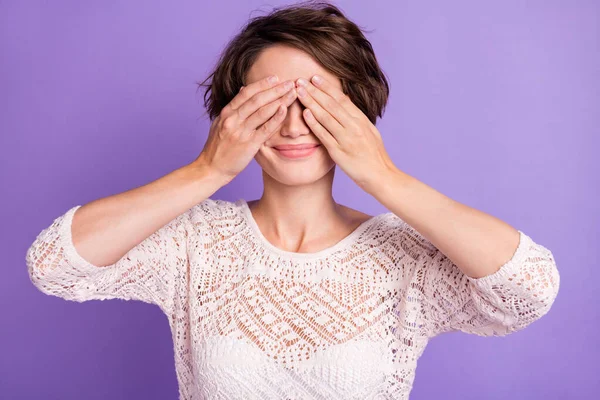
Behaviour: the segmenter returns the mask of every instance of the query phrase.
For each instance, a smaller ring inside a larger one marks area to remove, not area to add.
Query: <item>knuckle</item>
[[[255,100],[257,108],[258,107],[260,107],[266,104],[267,103],[269,94],[266,92],[260,92],[262,93],[258,93],[255,97],[257,98]]]
[[[256,95],[254,96],[248,100],[249,105],[250,105],[253,107],[258,107],[260,103],[260,99],[259,96]]]
[[[236,125],[236,121],[234,117],[232,116],[227,116],[227,117],[223,119],[222,125],[225,130],[228,131],[232,131],[234,130]]]
[[[268,122],[264,124],[260,127],[260,132],[263,133],[268,133],[271,129],[270,130],[270,125]]]
[[[278,123],[270,121],[266,123],[265,123],[262,128],[263,130],[263,134],[267,135],[273,131],[278,125]]]
[[[269,115],[269,113],[266,107],[263,107],[259,109],[257,113],[260,118],[263,119],[268,117]]]
[[[222,116],[226,116],[230,114],[232,109],[232,107],[231,103],[228,103],[221,111],[220,115]]]

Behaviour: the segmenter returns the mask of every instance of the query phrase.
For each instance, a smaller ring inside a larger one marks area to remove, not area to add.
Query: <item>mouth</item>
[[[313,154],[321,145],[319,144],[305,144],[303,145],[285,145],[277,146],[273,147],[277,154],[287,159],[296,159],[305,158]]]

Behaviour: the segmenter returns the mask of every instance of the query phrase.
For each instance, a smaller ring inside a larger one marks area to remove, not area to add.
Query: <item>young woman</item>
[[[205,92],[205,103],[212,122],[208,139],[200,155],[192,162],[147,185],[71,208],[40,233],[26,254],[32,283],[44,293],[75,301],[118,298],[143,301],[159,306],[168,317],[173,338],[180,399],[408,399],[417,362],[429,339],[444,332],[459,331],[485,336],[504,335],[524,328],[548,312],[559,290],[559,275],[552,252],[503,221],[452,200],[397,168],[386,152],[374,121],[381,116],[390,90],[369,43],[358,27],[333,5],[314,3],[290,6],[251,20],[224,50]],[[391,211],[373,217],[338,203],[331,195],[336,164],[363,189]],[[261,199],[228,201],[209,198],[230,181],[255,158],[263,170],[264,190]]]

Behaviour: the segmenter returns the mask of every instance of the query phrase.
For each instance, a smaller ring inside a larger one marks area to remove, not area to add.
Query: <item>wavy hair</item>
[[[329,2],[317,1],[305,1],[286,6],[274,8],[268,15],[251,18],[236,36],[232,38],[222,52],[214,69],[204,81],[198,83],[198,89],[205,86],[204,105],[212,122],[239,91],[250,68],[262,50],[274,44],[285,44],[306,52],[319,62],[322,66],[340,79],[343,91],[374,125],[377,117],[382,117],[389,94],[389,84],[376,59],[372,46],[358,26],[347,18],[339,8]]]

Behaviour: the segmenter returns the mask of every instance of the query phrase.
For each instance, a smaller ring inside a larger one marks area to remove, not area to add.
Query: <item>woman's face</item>
[[[264,144],[255,156],[256,160],[266,174],[282,184],[291,185],[304,185],[317,181],[327,174],[335,164],[324,147],[305,122],[302,112],[305,107],[297,98],[288,109],[284,120],[273,134]],[[263,50],[248,72],[246,78],[246,85],[274,74],[279,77],[279,82],[303,78],[309,81],[313,75],[319,74],[342,91],[341,80],[323,68],[308,54],[298,49],[283,45],[275,45]],[[308,156],[301,158],[291,158],[287,157],[274,147],[288,144],[319,144],[316,150]]]

